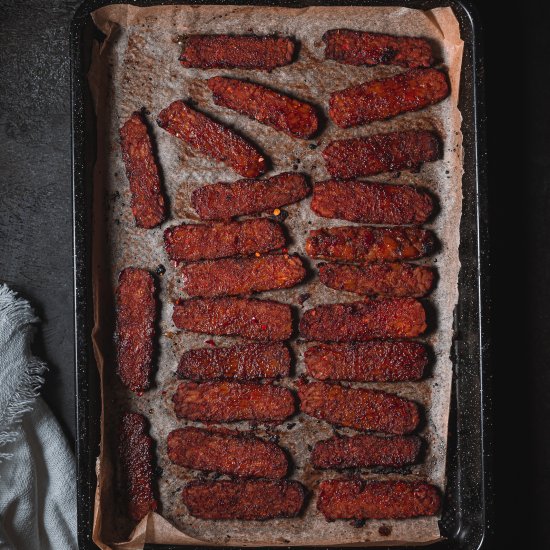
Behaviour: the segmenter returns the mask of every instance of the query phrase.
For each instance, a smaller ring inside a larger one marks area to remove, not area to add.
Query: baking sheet
[[[401,521],[369,521],[361,528],[349,522],[328,523],[316,512],[314,494],[303,518],[256,522],[209,522],[190,518],[180,500],[180,491],[190,473],[166,461],[165,445],[168,432],[187,423],[176,419],[170,401],[177,383],[174,373],[180,354],[188,348],[203,347],[210,336],[179,333],[171,323],[172,299],[185,295],[179,288],[177,269],[170,265],[162,247],[162,230],[171,224],[198,219],[189,204],[190,191],[205,183],[239,179],[232,171],[204,158],[153,124],[156,113],[176,99],[191,97],[200,109],[240,130],[262,148],[272,160],[274,173],[295,169],[310,175],[313,181],[327,178],[320,152],[328,140],[407,128],[435,128],[444,141],[444,159],[425,166],[418,175],[406,172],[370,178],[374,180],[423,185],[438,196],[440,211],[430,226],[442,242],[438,254],[426,261],[438,268],[439,282],[428,303],[432,328],[427,338],[435,353],[428,377],[420,383],[364,384],[415,399],[425,407],[425,420],[420,434],[429,442],[424,462],[398,474],[372,470],[363,473],[365,477],[416,477],[430,480],[444,490],[446,440],[452,366],[450,359],[453,313],[458,297],[457,284],[462,162],[460,115],[457,106],[462,46],[457,22],[449,7],[425,12],[403,8],[321,7],[299,9],[225,6],[171,6],[140,8],[121,5],[98,9],[93,15],[95,23],[108,37],[95,48],[89,79],[98,118],[98,154],[94,177],[94,345],[103,387],[102,437],[93,539],[102,548],[142,548],[144,541],[162,543],[243,545],[418,544],[439,540],[438,518],[423,518]],[[449,70],[452,92],[450,99],[428,109],[356,129],[341,130],[329,122],[318,139],[304,143],[213,104],[203,79],[220,74],[252,79],[293,94],[326,109],[329,92],[362,81],[401,72],[397,67],[353,67],[324,61],[321,37],[326,30],[340,27],[432,38],[438,56]],[[162,308],[155,388],[138,398],[123,389],[113,373],[113,292],[118,272],[128,264],[153,270],[161,263],[167,270],[159,279]],[[276,33],[293,36],[301,43],[299,61],[271,72],[183,69],[178,62],[178,36],[191,32]],[[151,434],[156,441],[162,516],[152,513],[133,530],[126,522],[117,484],[112,451],[116,444],[117,416],[123,407],[139,411],[151,420]],[[117,138],[119,125],[136,109],[148,108],[172,215],[170,220],[155,230],[136,229],[129,207],[130,198]],[[277,438],[291,453],[296,464],[292,477],[301,480],[314,492],[319,479],[337,476],[313,471],[307,464],[309,445],[334,433],[327,424],[299,415],[277,428],[258,427],[258,433]],[[309,229],[348,223],[318,218],[309,209],[307,200],[284,209],[290,214],[285,223],[293,240],[288,251],[303,254],[304,239]],[[315,279],[289,290],[263,293],[259,296],[297,305],[298,296],[306,292],[312,296],[297,310],[301,311],[320,303],[357,300],[356,296],[325,289]],[[303,343],[294,342],[297,377],[302,371]],[[213,337],[217,345],[231,343],[237,339]],[[292,379],[280,383],[292,387]]]

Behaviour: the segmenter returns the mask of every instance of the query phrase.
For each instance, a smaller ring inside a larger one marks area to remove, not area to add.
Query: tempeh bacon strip
[[[164,233],[164,240],[165,248],[171,260],[178,262],[185,262],[216,259],[234,256],[245,256],[257,253],[264,253],[282,248],[285,244],[285,237],[281,225],[269,219],[251,219],[238,222],[203,224],[183,224],[166,229]]]
[[[174,307],[173,320],[177,328],[195,332],[215,335],[238,336],[259,341],[284,341],[292,336],[292,313],[289,305],[274,301],[227,297],[214,298],[179,300]]]
[[[280,423],[295,413],[294,397],[291,391],[286,388],[269,384],[263,384],[248,382],[221,381],[200,383],[190,382],[184,382],[180,383],[173,397],[174,406],[177,417],[195,421],[208,422],[234,422],[246,420],[257,422],[271,422]]]
[[[346,179],[358,177],[366,177],[380,173],[404,170],[418,171],[424,162],[432,162],[440,159],[441,149],[439,137],[435,133],[425,130],[408,130],[392,132],[385,134],[376,134],[368,137],[347,139],[332,141],[322,152],[327,170],[332,177]]]
[[[331,263],[319,265],[319,279],[325,285],[336,290],[341,290],[361,295],[392,297],[421,297],[430,292],[434,282],[434,272],[430,267],[398,262],[384,262],[360,265],[355,265]]]
[[[298,386],[301,411],[308,415],[336,425],[363,431],[376,431],[384,433],[400,435],[411,433],[417,428],[420,418],[418,407],[416,403],[393,394],[381,391],[361,388],[350,388],[337,384],[331,384],[323,382],[306,382],[300,379]]]
[[[311,208],[316,214],[326,218],[337,218],[359,223],[400,225],[409,224],[421,224],[427,221],[433,212],[433,201],[431,196],[424,190],[407,185],[383,184],[358,181],[349,181],[329,180],[314,184]]]
[[[153,441],[147,432],[147,419],[140,414],[125,412],[122,417],[118,450],[121,470],[121,480],[127,500],[128,514],[133,521],[138,522],[150,512],[157,511],[158,503],[154,495],[153,484]]]
[[[215,77],[208,80],[208,85],[213,94],[213,99],[216,104],[236,111],[295,138],[308,139],[317,132],[319,123],[317,113],[311,105],[261,85],[255,83],[224,77]]]
[[[187,427],[173,431],[168,435],[167,446],[168,456],[173,463],[186,468],[208,472],[214,472],[232,476],[276,479],[284,477],[288,470],[288,460],[283,450],[277,444],[257,438],[250,432],[240,432],[228,430],[209,430],[193,427]]]
[[[429,67],[433,62],[432,49],[428,40],[416,37],[398,36],[343,29],[334,29],[326,32],[322,37],[325,44],[325,58],[352,65],[396,65],[407,68]]]
[[[424,369],[428,363],[428,355],[426,347],[422,343],[409,341],[372,341],[363,343],[337,344],[321,344],[308,348],[304,355],[305,362],[308,375],[319,380],[325,380],[363,382],[389,382],[419,380],[422,376]]]
[[[150,388],[153,366],[153,343],[157,310],[157,305],[155,295],[155,285],[153,277],[147,270],[130,267],[125,269],[119,274],[118,285],[116,292],[116,331],[117,373],[122,382],[126,387],[135,392],[141,392]]]
[[[258,521],[279,518],[296,517],[304,506],[305,488],[297,481],[247,480],[242,481],[196,481],[188,483],[184,488],[182,492],[183,501],[192,516],[207,520],[254,520]]]
[[[145,228],[152,228],[163,222],[166,216],[165,200],[162,192],[158,168],[150,135],[143,114],[135,111],[119,130],[122,155],[130,185],[131,199],[131,207],[137,226]]]
[[[441,506],[441,498],[438,488],[425,482],[413,481],[373,481],[336,479],[321,481],[317,507],[328,521],[343,519],[351,520],[380,519],[404,519],[422,516],[429,516],[437,514]]]
[[[177,375],[182,378],[187,378],[197,381],[223,379],[243,380],[270,379],[288,376],[290,371],[291,363],[290,351],[283,343],[253,343],[251,344],[209,348],[193,349],[186,352],[182,355],[177,370]]]
[[[380,466],[398,468],[415,463],[418,458],[422,441],[418,436],[401,436],[383,437],[370,434],[360,434],[352,436],[334,436],[326,440],[317,442],[311,454],[311,464],[318,469],[368,468],[375,466]]]
[[[257,177],[266,171],[266,160],[262,153],[246,140],[229,128],[215,121],[209,117],[193,109],[182,100],[177,100],[159,113],[157,120],[158,125],[171,134],[187,143],[202,154],[214,159],[229,166],[243,177]]]
[[[302,200],[309,194],[309,187],[304,176],[298,173],[286,172],[264,179],[246,179],[233,182],[220,182],[209,185],[205,185],[193,191],[191,201],[193,207],[202,220],[227,220],[233,217],[264,212]]]
[[[183,46],[179,60],[182,65],[187,68],[212,69],[216,68],[227,69],[254,69],[268,71],[290,64],[293,58],[295,46],[293,40],[286,37],[245,35],[201,34],[182,36]]]
[[[329,105],[329,116],[340,127],[347,128],[393,117],[406,112],[416,111],[437,103],[449,96],[449,87],[446,74],[438,69],[416,69],[387,78],[365,82],[331,94]]]
[[[351,262],[373,262],[403,260],[413,260],[431,254],[435,248],[435,238],[432,232],[415,227],[378,228],[353,226],[342,226],[312,230],[306,241],[306,252],[311,258]]]
[[[303,338],[310,340],[342,342],[365,341],[388,338],[415,338],[422,334],[427,328],[425,311],[421,302],[412,298],[394,298],[390,299],[370,299],[360,302],[321,305],[306,311],[300,322],[300,333]]]
[[[212,297],[227,295],[248,295],[252,293],[278,289],[289,288],[299,283],[304,279],[306,272],[299,256],[283,254],[244,258],[232,258],[193,263],[185,265],[181,269],[184,291],[191,296]]]

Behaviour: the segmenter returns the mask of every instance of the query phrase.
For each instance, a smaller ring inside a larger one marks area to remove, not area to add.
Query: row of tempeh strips
[[[165,230],[165,245],[170,258],[180,265],[184,290],[193,300],[181,300],[174,306],[173,321],[178,328],[215,335],[233,335],[256,340],[278,342],[269,344],[250,344],[214,349],[207,348],[190,350],[182,357],[177,372],[179,377],[191,379],[180,384],[173,398],[176,416],[190,421],[224,423],[246,420],[257,422],[280,422],[295,413],[295,402],[291,390],[271,383],[290,374],[291,360],[289,349],[281,341],[292,337],[292,321],[290,305],[226,297],[292,287],[304,279],[306,272],[300,257],[287,255],[283,226],[268,219],[254,218],[241,222],[182,225]],[[206,519],[265,519],[296,516],[303,508],[306,490],[299,482],[283,480],[289,472],[289,457],[278,444],[258,438],[250,431],[187,427],[172,431],[168,437],[167,447],[170,460],[183,468],[231,476],[237,480],[187,483],[182,493],[183,500],[192,515]],[[256,214],[301,200],[310,193],[305,177],[296,173],[283,173],[265,180],[250,179],[204,186],[195,190],[190,201],[202,220],[229,220],[234,217]],[[317,132],[318,120],[315,110],[308,105],[260,86],[232,79],[218,77],[208,81],[216,103],[239,111],[294,137],[306,138]]]
[[[186,291],[190,296],[223,297],[216,300],[189,300],[174,307],[174,322],[182,328],[212,334],[231,334],[259,340],[286,340],[292,333],[290,308],[282,304],[224,297],[292,286],[306,274],[299,258],[282,255],[260,255],[283,247],[247,241],[204,240],[209,232],[225,236],[236,224],[216,224],[208,226],[180,226],[165,232],[167,250],[183,261],[203,260],[192,240],[184,245],[172,236],[183,228],[195,233],[197,244],[215,243],[208,260],[182,267]],[[170,459],[186,467],[247,477],[281,478],[289,467],[281,448],[250,435],[185,428],[171,433],[168,444]],[[420,69],[390,78],[369,82],[332,94],[329,113],[334,122],[345,128],[382,119],[437,103],[449,94],[445,74],[434,69]],[[383,392],[335,386],[321,382],[298,383],[302,411],[340,425],[399,434],[413,431],[419,421],[416,404]],[[412,188],[357,182],[328,181],[315,185],[312,207],[319,215],[369,223],[423,223],[432,213],[432,197]],[[289,390],[268,384],[211,381],[183,383],[173,398],[178,416],[206,421],[263,420],[281,420],[295,411]],[[297,482],[261,481],[190,483],[184,491],[184,500],[192,514],[209,519],[261,519],[298,514],[303,504],[304,490]],[[408,342],[375,342],[366,344],[318,346],[307,351],[309,374],[325,380],[371,380],[414,379],[420,377],[426,361],[424,347]],[[424,483],[388,482],[367,483],[332,480],[321,484],[318,506],[328,519],[344,517],[410,517],[438,511],[439,497],[436,489]],[[366,176],[390,170],[408,169],[439,158],[439,141],[433,133],[413,130],[330,143],[323,153],[329,173],[335,177]],[[149,386],[155,304],[153,280],[148,273],[129,268],[120,275],[118,329],[119,375],[130,388],[139,391]],[[414,337],[425,329],[424,312],[414,300],[388,300],[336,310],[328,306],[308,311],[300,327],[306,338],[322,340],[327,325],[341,325],[332,339],[344,342],[390,336]],[[317,133],[317,111],[309,105],[259,85],[218,76],[208,81],[215,103],[237,111],[294,137],[307,138]],[[227,164],[247,178],[264,173],[267,160],[246,140],[179,100],[159,114],[159,125],[208,156]],[[244,180],[233,184],[219,183],[196,190],[192,203],[203,220],[220,220],[281,206],[302,199],[310,189],[299,174],[282,174],[270,180]],[[184,66],[261,68],[270,70],[293,60],[293,41],[266,37],[193,36],[186,39],[181,59]],[[136,112],[121,130],[122,147],[133,198],[132,207],[138,226],[153,227],[165,219],[165,205],[144,117]],[[431,289],[433,275],[428,269],[406,264],[377,264],[361,267],[329,264],[320,268],[324,284],[365,295],[421,296]],[[324,36],[327,58],[354,64],[392,63],[409,67],[428,67],[431,63],[431,48],[420,40],[346,31],[331,31]],[[318,442],[311,457],[316,468],[404,464],[416,461],[421,443],[415,436],[382,438],[366,434]],[[419,258],[432,247],[430,234],[366,228],[353,239],[362,243],[350,252],[346,235],[312,235],[308,243],[309,255],[339,260],[338,255],[354,254],[357,260]],[[257,344],[217,350],[192,350],[180,362],[178,374],[194,379],[193,369],[209,351],[226,355],[211,365],[213,378],[249,379],[268,377],[287,375],[290,369],[268,354],[283,356],[289,352],[280,344]],[[142,459],[151,462],[151,444],[140,415],[129,414],[124,417],[121,448],[127,450],[132,444],[142,447]],[[141,509],[130,511],[136,520],[157,506],[152,494],[141,499]],[[239,53],[226,46],[252,40],[255,49]],[[255,357],[253,368],[238,361],[234,354],[246,351]],[[369,368],[358,368],[357,357],[371,356]],[[349,360],[330,365],[330,354],[344,356]],[[134,298],[145,304],[145,315],[139,317]],[[346,193],[364,198],[346,206]],[[221,505],[232,491],[234,506]],[[359,321],[360,329],[350,331],[345,325]],[[277,240],[277,225],[272,225],[269,238]],[[277,313],[273,327],[268,323],[271,313]],[[251,407],[243,415],[243,398]],[[136,335],[143,341],[131,349]],[[352,513],[339,508],[346,501]],[[229,258],[254,253],[254,258]],[[380,414],[380,409],[393,409],[389,415]],[[248,58],[241,64],[228,58]],[[384,350],[388,364],[378,359]],[[199,380],[211,378],[201,372]],[[335,318],[344,313],[344,323]],[[404,326],[397,317],[406,316]]]

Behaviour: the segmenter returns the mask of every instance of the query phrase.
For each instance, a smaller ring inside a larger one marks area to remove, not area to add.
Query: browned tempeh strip
[[[266,160],[262,153],[246,140],[229,128],[190,107],[184,102],[180,100],[174,102],[159,113],[157,121],[160,127],[182,140],[203,154],[229,166],[243,177],[256,177],[266,171]]]
[[[319,265],[319,277],[321,282],[331,288],[369,296],[402,297],[421,297],[430,292],[434,281],[434,273],[432,269],[426,266],[395,262],[365,264],[360,266],[332,263]]]
[[[168,436],[167,450],[170,460],[176,464],[187,468],[209,472],[215,472],[233,476],[277,479],[286,476],[288,469],[288,460],[283,450],[277,444],[257,438],[250,432],[241,432],[226,430],[207,430],[194,427],[188,427],[172,431]]]
[[[328,218],[336,218],[356,222],[371,224],[390,224],[394,225],[413,224],[421,224],[427,221],[433,210],[433,199],[426,191],[407,185],[383,184],[355,181],[328,180],[314,185],[311,208],[316,214]]]
[[[253,343],[251,344],[214,348],[206,348],[189,350],[182,355],[177,370],[177,375],[182,378],[187,378],[197,381],[216,379],[253,380],[264,378],[270,379],[288,376],[290,371],[291,359],[288,348],[283,343]]]
[[[306,311],[300,322],[300,333],[302,337],[310,340],[344,342],[359,341],[365,341],[384,338],[414,338],[422,334],[427,329],[426,316],[422,303],[412,298],[394,298],[388,299],[368,300],[350,303],[321,305]]]
[[[293,481],[247,480],[245,481],[219,481],[207,482],[195,481],[186,485],[182,493],[183,500],[191,515],[206,520],[266,520],[276,518],[296,517],[304,506],[305,489],[299,482]]]
[[[198,383],[192,382],[182,382],[173,397],[174,408],[178,418],[206,422],[233,422],[245,420],[260,422],[274,422],[279,423],[295,413],[295,403],[293,393],[286,388],[269,384],[263,384],[248,382],[223,381]]]
[[[416,380],[420,379],[428,362],[428,354],[425,346],[419,342],[403,341],[373,341],[364,343],[338,344],[322,344],[308,348],[304,355],[307,372],[311,377],[321,380],[336,380],[362,382],[386,382]]]
[[[439,102],[446,98],[449,94],[449,86],[444,72],[431,69],[416,69],[387,78],[366,82],[331,94],[329,114],[332,120],[340,127],[346,128],[380,120],[387,119],[405,112],[416,111]]]
[[[238,216],[259,213],[296,202],[306,197],[309,193],[309,187],[304,176],[298,173],[286,172],[264,179],[246,179],[233,182],[220,182],[209,185],[205,185],[193,191],[191,201],[194,208],[202,220],[225,220]]]
[[[132,196],[131,203],[132,212],[136,221],[137,226],[145,228],[152,228],[163,222],[166,216],[165,207],[165,200],[162,192],[158,168],[147,126],[141,112],[134,112],[120,129],[121,149]]]
[[[318,510],[330,521],[341,519],[403,519],[437,514],[441,505],[440,493],[436,486],[423,482],[413,481],[380,481],[342,480],[328,480],[321,482],[317,506]]]
[[[316,259],[336,260],[350,262],[370,262],[418,259],[433,252],[435,245],[435,238],[432,232],[415,227],[378,228],[353,226],[341,226],[315,230],[311,231],[306,243],[306,251],[309,256]]]
[[[290,288],[302,281],[306,274],[305,269],[299,256],[282,254],[245,258],[232,258],[193,263],[182,266],[183,288],[190,296],[213,297],[228,295],[243,295],[270,290]]]
[[[439,138],[435,133],[425,130],[394,131],[386,134],[377,134],[367,137],[338,140],[330,142],[323,152],[326,168],[332,177],[346,179],[357,177],[366,177],[380,173],[404,170],[417,171],[424,162],[433,162],[440,158],[441,151]]]
[[[116,294],[117,307],[116,328],[117,372],[123,384],[132,391],[139,392],[146,390],[150,387],[153,367],[153,344],[157,306],[155,295],[155,284],[152,275],[146,270],[130,267],[120,272]]]
[[[384,437],[368,434],[361,434],[353,436],[334,436],[326,440],[316,443],[311,455],[311,464],[318,469],[331,469],[364,468],[375,466],[396,467],[396,468],[415,463],[418,457],[421,446],[421,439],[416,436],[400,436]]]
[[[335,425],[342,426],[364,431],[375,431],[392,434],[401,435],[410,433],[416,429],[420,419],[418,405],[414,402],[382,391],[359,388],[349,388],[341,385],[321,382],[306,382],[300,379],[298,386],[301,411],[308,415],[328,422]]]
[[[236,79],[221,77],[215,77],[208,80],[208,85],[213,94],[213,99],[216,104],[236,111],[275,129],[297,138],[308,139],[317,132],[319,123],[317,114],[314,108],[308,104],[261,85]]]
[[[416,37],[397,36],[344,29],[334,29],[326,32],[323,37],[326,46],[325,53],[325,58],[352,65],[396,65],[407,68],[428,67],[433,63],[432,49],[428,40]]]
[[[174,307],[173,320],[176,327],[194,332],[218,335],[237,336],[260,341],[281,341],[290,338],[292,334],[292,313],[289,305],[274,301],[227,297],[229,298],[219,298],[180,300]]]
[[[128,514],[133,521],[138,522],[150,512],[157,511],[158,503],[154,495],[153,484],[153,441],[147,432],[147,419],[140,414],[127,412],[122,415],[119,445],[119,456],[121,471],[121,481],[128,500]]]
[[[238,255],[251,255],[257,253],[264,253],[281,248],[285,245],[285,238],[281,225],[269,219],[251,219],[239,222],[204,224],[183,224],[166,229],[164,233],[165,248],[171,260],[185,262],[223,258]]]
[[[294,53],[294,43],[292,39],[285,37],[245,35],[203,34],[183,36],[183,47],[179,60],[184,67],[189,68],[211,69],[215,68],[230,69],[236,68],[243,69],[253,69],[270,71],[278,67],[291,64]]]

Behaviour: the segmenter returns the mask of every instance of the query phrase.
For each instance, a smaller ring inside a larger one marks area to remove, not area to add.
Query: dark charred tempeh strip
[[[412,298],[394,298],[390,299],[367,300],[353,303],[320,305],[305,312],[300,322],[300,333],[303,338],[310,340],[342,342],[363,341],[388,338],[416,338],[426,330],[426,315],[422,303]]]
[[[345,436],[334,436],[326,440],[316,443],[311,456],[311,464],[318,469],[331,469],[364,468],[376,466],[394,467],[396,468],[415,463],[418,457],[421,446],[421,439],[416,436],[402,436],[384,437],[368,434],[361,434],[349,437]]]
[[[329,117],[340,127],[347,128],[360,125],[379,120],[384,120],[405,112],[416,111],[439,102],[446,98],[449,94],[449,86],[445,73],[435,69],[416,69],[387,78],[371,81],[332,93],[330,99]]]
[[[329,180],[314,184],[311,208],[317,215],[328,218],[334,218],[369,224],[389,224],[393,225],[414,224],[422,224],[431,216],[433,209],[433,200],[428,193],[420,189],[406,185],[382,184],[357,181],[347,181]]]
[[[428,363],[428,354],[425,346],[419,342],[401,341],[373,341],[364,343],[338,344],[322,344],[308,348],[304,356],[308,375],[319,380],[326,380],[364,382],[387,382],[417,380],[421,378],[425,367]]]
[[[325,58],[352,65],[396,65],[407,68],[429,67],[433,64],[432,49],[427,39],[413,37],[388,35],[343,29],[334,29],[326,32],[322,37],[325,44]]]
[[[287,254],[280,255],[266,255],[258,257],[242,258],[231,258],[188,264],[182,267],[183,288],[190,296],[213,297],[228,295],[247,295],[253,293],[276,289],[285,289],[296,285],[304,279],[306,272],[301,260],[298,256],[291,256]]]
[[[192,382],[182,382],[173,397],[174,408],[178,418],[204,422],[233,422],[247,420],[257,422],[271,422],[280,423],[295,413],[294,397],[291,391],[286,388],[269,384],[263,384],[248,382],[223,381],[198,383]]]
[[[192,516],[207,520],[267,520],[275,518],[296,517],[304,506],[305,489],[299,482],[293,481],[247,480],[245,481],[196,481],[188,483],[184,488],[182,493],[183,501]]]
[[[182,378],[187,378],[197,381],[221,379],[252,380],[265,378],[270,379],[288,376],[290,371],[291,363],[290,351],[283,343],[274,343],[266,344],[254,343],[252,344],[215,348],[206,348],[189,350],[182,355],[177,370],[177,375]]]
[[[147,419],[139,413],[123,413],[121,424],[119,446],[119,457],[121,469],[121,479],[128,501],[128,514],[133,521],[138,522],[150,512],[157,511],[158,503],[154,495],[153,486],[153,440],[148,434]]]
[[[165,200],[161,188],[159,172],[147,126],[141,113],[135,111],[119,130],[120,135],[122,155],[130,185],[132,212],[136,221],[137,226],[145,228],[152,228],[163,222],[166,216],[165,207]]]
[[[150,387],[153,367],[153,344],[157,306],[155,295],[155,284],[152,275],[145,270],[129,267],[120,272],[116,294],[117,309],[116,326],[117,372],[123,384],[132,391],[139,392],[146,390]]]
[[[423,163],[437,161],[440,157],[440,142],[438,137],[435,133],[425,130],[394,131],[386,134],[376,134],[369,137],[338,140],[330,142],[323,152],[326,168],[332,177],[346,179],[357,177],[366,177],[380,173],[402,170],[418,170]]]
[[[320,491],[317,503],[317,508],[325,517],[329,521],[344,519],[350,520],[381,519],[403,519],[421,516],[429,516],[437,514],[441,505],[440,494],[438,488],[428,483],[416,481],[380,481],[342,480],[328,480],[320,482]]]
[[[187,68],[214,69],[214,68],[229,69],[237,68],[270,71],[276,68],[290,64],[293,58],[295,46],[291,38],[283,37],[244,35],[236,36],[217,34],[205,35],[190,35],[183,37],[183,48],[179,59],[181,64]]]
[[[242,298],[226,297],[224,298],[214,298],[181,300],[175,305],[173,313],[173,321],[177,328],[183,329],[194,332],[216,335],[237,336],[260,341],[284,341],[292,336],[292,313],[289,305],[274,301]]]
[[[298,386],[301,411],[308,415],[325,421],[334,425],[347,427],[363,431],[375,431],[392,434],[401,435],[413,432],[419,424],[419,411],[416,403],[393,394],[381,391],[359,388],[350,388],[339,385],[320,382],[306,382],[300,379]]]
[[[370,262],[404,260],[413,260],[431,254],[435,247],[435,237],[430,231],[414,227],[386,228],[378,228],[351,226],[342,226],[315,230],[311,231],[306,243],[306,252],[311,258],[352,262]]]
[[[254,214],[259,213],[300,201],[309,194],[309,187],[304,176],[298,173],[286,172],[264,179],[245,179],[230,183],[222,182],[203,186],[193,191],[191,199],[193,207],[202,220],[226,220],[237,216]]]
[[[164,241],[166,250],[171,260],[184,262],[224,258],[237,255],[247,256],[257,253],[263,253],[282,248],[285,244],[285,238],[281,225],[269,219],[251,219],[239,222],[204,224],[183,224],[166,229],[164,233]]]
[[[317,113],[311,105],[288,96],[261,85],[236,79],[221,77],[215,77],[208,80],[208,85],[213,94],[213,99],[216,104],[236,111],[275,129],[297,138],[308,139],[317,132],[319,123]]]
[[[434,280],[434,272],[430,267],[398,262],[385,262],[368,264],[360,266],[332,263],[319,265],[319,278],[322,283],[331,288],[368,296],[403,297],[421,297],[429,293],[432,288]]]
[[[256,177],[266,171],[266,159],[253,145],[230,129],[188,106],[185,102],[179,100],[174,102],[160,112],[157,121],[160,127],[182,140],[203,154],[229,166],[243,177]]]
[[[173,431],[169,434],[167,442],[168,456],[172,462],[182,467],[209,472],[215,472],[232,476],[277,479],[284,477],[288,470],[288,460],[283,450],[277,444],[255,437],[251,432],[245,433],[226,430],[211,431],[193,427],[187,427]]]

